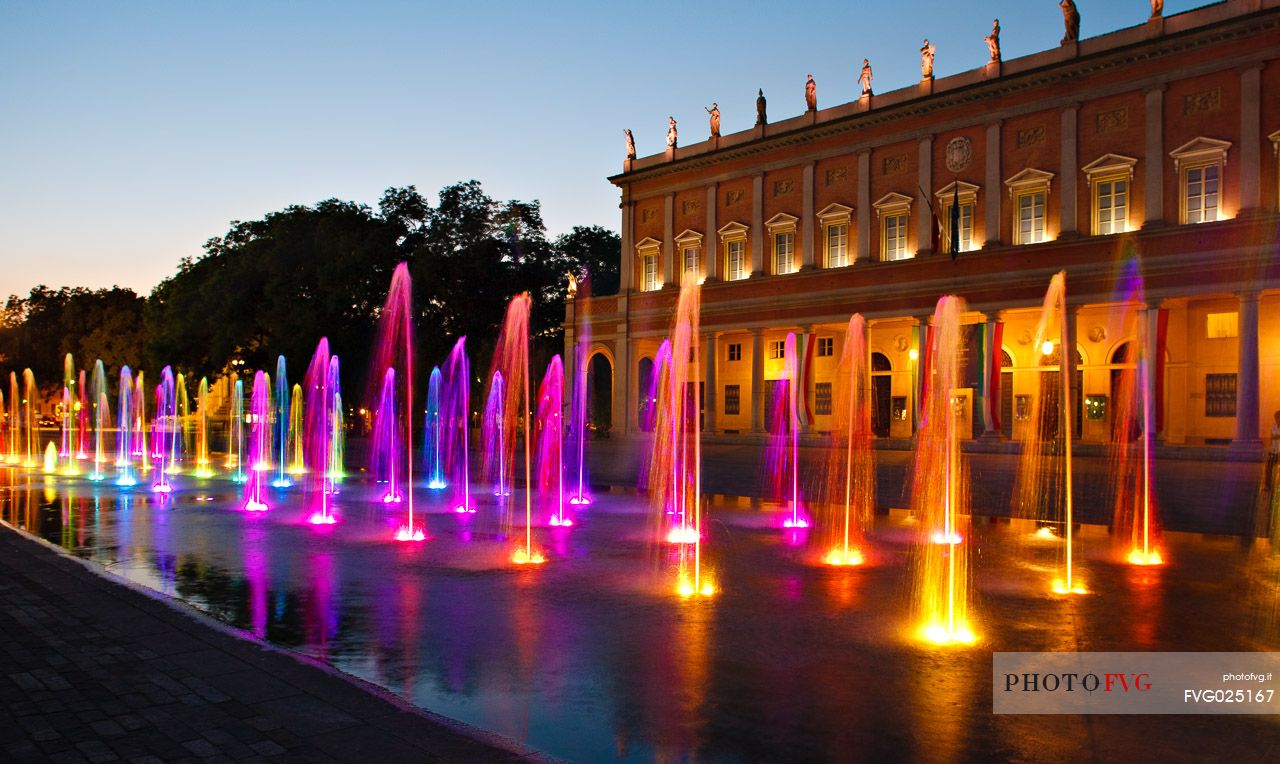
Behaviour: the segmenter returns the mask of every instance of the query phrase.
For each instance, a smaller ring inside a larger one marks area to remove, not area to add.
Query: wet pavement
[[[225,481],[176,477],[177,493],[167,499],[66,478],[49,479],[0,470],[3,519],[125,578],[189,604],[250,635],[299,651],[382,687],[435,714],[498,733],[552,755],[578,761],[1019,760],[1262,760],[1280,756],[1280,716],[994,716],[991,712],[991,652],[1013,650],[1275,650],[1280,643],[1280,558],[1236,538],[1170,534],[1163,540],[1166,566],[1138,568],[1120,562],[1103,527],[1082,527],[1079,574],[1090,594],[1055,596],[1048,584],[1059,571],[1061,544],[1017,523],[985,522],[970,529],[977,645],[957,648],[926,646],[913,638],[910,550],[917,531],[904,514],[878,518],[868,545],[868,564],[859,568],[822,567],[820,532],[784,532],[779,507],[712,507],[704,559],[722,591],[711,599],[683,601],[674,595],[669,546],[649,542],[655,525],[637,496],[602,495],[572,529],[535,528],[535,538],[550,560],[545,565],[519,568],[507,563],[514,545],[490,496],[473,516],[458,516],[420,490],[430,541],[409,545],[388,540],[403,516],[375,501],[372,487],[348,480],[335,502],[339,523],[320,531],[304,523],[309,507],[297,489],[271,493],[271,511],[254,515],[237,510],[239,487]],[[43,608],[53,634],[60,620],[111,609],[116,585],[89,576],[82,595]],[[20,574],[29,584],[17,610],[44,601],[42,564]],[[213,671],[188,659],[192,679],[240,675],[246,694],[259,689],[255,673]],[[306,725],[295,723],[282,743],[310,744]],[[122,631],[100,637],[103,649],[131,636]],[[37,641],[25,645],[30,660],[45,659]]]

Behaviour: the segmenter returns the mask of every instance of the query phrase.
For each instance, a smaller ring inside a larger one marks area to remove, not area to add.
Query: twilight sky
[[[624,126],[633,129],[641,156],[662,151],[668,113],[680,122],[682,144],[706,138],[706,105],[719,101],[725,135],[753,125],[756,87],[764,87],[772,121],[802,112],[804,75],[814,73],[821,108],[851,100],[862,57],[870,57],[878,93],[917,81],[922,36],[937,45],[936,75],[945,76],[986,62],[985,36],[998,15],[1005,59],[1056,46],[1063,31],[1056,0],[1010,0],[780,3],[718,0],[691,2],[391,2],[79,2],[0,0],[0,299],[39,284],[150,289],[236,219],[252,219],[285,206],[335,197],[373,204],[387,186],[414,184],[431,198],[445,184],[475,177],[497,199],[540,199],[551,236],[583,223],[618,228],[617,193],[604,177],[621,169]],[[1083,38],[1144,22],[1150,9],[1144,0],[1079,0]],[[1204,4],[1203,0],[1168,0],[1166,16]]]

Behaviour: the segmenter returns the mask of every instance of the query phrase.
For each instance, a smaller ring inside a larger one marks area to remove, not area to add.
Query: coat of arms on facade
[[[970,138],[961,136],[952,139],[946,146],[945,156],[947,169],[954,173],[959,173],[968,167],[972,158],[972,147]]]

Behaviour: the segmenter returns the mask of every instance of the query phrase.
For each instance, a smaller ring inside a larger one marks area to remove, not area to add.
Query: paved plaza
[[[462,732],[460,724],[432,719],[389,694],[289,653],[237,636],[204,617],[91,571],[87,566],[3,526],[0,530],[0,747],[6,760],[67,762],[286,761],[352,761],[376,749],[383,761],[511,762],[525,760],[514,745],[476,730]]]

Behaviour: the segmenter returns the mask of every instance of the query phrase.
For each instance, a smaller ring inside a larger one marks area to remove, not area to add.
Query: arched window
[[[888,372],[892,370],[891,364],[889,358],[884,354],[874,351],[871,355],[871,372]]]
[[[874,351],[871,356],[872,384],[872,425],[873,433],[878,437],[888,437],[890,433],[892,409],[892,378],[889,373],[892,369],[889,358],[884,354]]]

